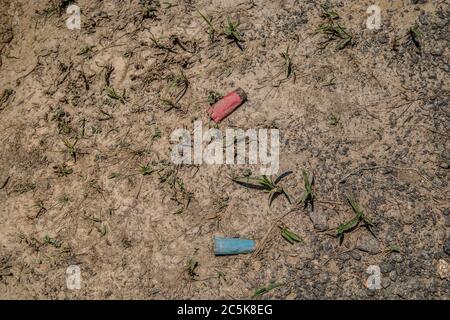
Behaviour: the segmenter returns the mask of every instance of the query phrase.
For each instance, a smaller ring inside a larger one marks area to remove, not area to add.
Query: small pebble
[[[447,238],[443,246],[443,248],[444,252],[448,255],[450,255],[450,237],[447,237]]]

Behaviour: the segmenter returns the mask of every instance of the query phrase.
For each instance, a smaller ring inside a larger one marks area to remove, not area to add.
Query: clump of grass
[[[145,5],[142,14],[142,20],[147,19],[154,19],[157,17],[158,7],[160,7],[160,3],[159,1],[155,1],[150,3],[152,4],[150,5]]]
[[[174,193],[171,199],[181,204],[185,203],[184,204],[185,209],[187,209],[193,197],[193,193],[188,191],[184,182],[180,177],[176,177],[175,182],[173,186],[173,191]]]
[[[78,55],[85,55],[90,56],[92,52],[92,49],[96,46],[90,46],[89,45],[81,47],[79,53],[78,51]]]
[[[179,110],[181,109],[180,105],[173,101],[169,99],[162,98],[161,100],[160,98],[161,103],[165,106],[164,111],[165,112],[166,112],[170,111],[174,109]]]
[[[31,182],[23,182],[25,183],[21,183],[14,185],[13,190],[13,192],[21,194],[37,189],[35,183]]]
[[[333,126],[336,126],[339,122],[340,118],[339,120],[339,117],[338,117],[333,114],[331,116],[330,114],[329,120],[329,124]]]
[[[180,38],[179,36],[175,35],[171,35],[169,39],[173,45],[174,46],[178,46],[183,50],[189,53],[194,54],[196,53],[198,48],[198,44],[196,40],[190,41],[185,41],[181,39]]]
[[[220,280],[222,279],[223,281],[227,282],[226,275],[224,272],[216,270],[217,274],[217,278]]]
[[[44,239],[43,240],[44,244],[49,244],[56,248],[60,248],[62,244],[61,241],[50,237],[51,236],[45,235]]]
[[[223,95],[215,91],[209,91],[208,94],[207,99],[209,104],[212,105],[216,103],[218,101],[223,97]]]
[[[298,234],[295,233],[286,227],[281,225],[279,227],[281,231],[281,236],[287,241],[291,244],[294,244],[299,242],[303,242],[303,241]]]
[[[175,202],[179,206],[183,206],[183,211],[178,210],[177,213],[181,213],[188,208],[191,202],[194,197],[194,194],[188,190],[182,178],[178,176],[178,170],[171,164],[166,160],[161,160],[159,163],[155,162],[151,164],[155,167],[155,172],[157,173],[160,184],[164,185],[164,192],[165,196],[169,196],[171,200]]]
[[[84,213],[84,219],[90,221],[94,223],[101,223],[102,221],[101,219],[94,216],[87,215],[85,211]]]
[[[100,235],[101,237],[105,236],[107,232],[107,228],[105,224],[101,221],[103,220],[94,216],[86,215],[88,214],[84,213],[84,219],[90,222],[90,223],[93,229],[94,227]],[[113,213],[113,209],[109,209],[110,215],[112,211]]]
[[[345,27],[344,27],[339,24],[324,24],[318,27],[318,31],[328,36],[328,39],[324,42],[325,46],[330,42],[334,40],[339,40],[335,47],[337,50],[341,50],[348,46],[351,46],[353,43],[353,37],[347,32]]]
[[[59,202],[63,205],[68,204],[70,201],[70,197],[66,194],[65,194],[59,198]]]
[[[8,89],[4,89],[3,91],[0,95],[0,111],[4,109],[6,106],[6,105],[12,96],[14,95],[15,91],[7,88]]]
[[[73,130],[70,126],[71,118],[70,119],[70,115],[67,111],[66,113],[63,108],[60,107],[56,109],[51,118],[52,121],[56,121],[57,122],[58,130],[58,134],[68,134]]]
[[[42,245],[42,244],[39,240],[32,236],[28,236],[21,232],[20,231],[17,235],[20,242],[20,243],[24,242],[35,251],[38,252],[39,252],[40,248]]]
[[[212,22],[212,17],[207,17],[209,16],[204,15],[199,11],[197,11],[201,17],[206,23],[208,27],[207,34],[208,32],[209,37],[211,42],[214,42],[215,38],[216,30],[213,25]]]
[[[229,18],[231,17],[227,17],[227,23],[224,29],[224,34],[230,39],[237,43],[241,41],[241,34],[239,30],[238,30],[240,23],[238,22],[234,22]]]
[[[103,116],[97,118],[97,120],[101,121],[105,121],[109,120],[113,118],[113,115],[106,111],[102,108],[101,107],[98,109],[99,113]]]
[[[331,20],[338,19],[339,19],[339,14],[335,11],[327,9],[325,6],[321,6],[322,11],[321,16],[323,18]]]
[[[273,87],[278,87],[282,84],[290,80],[292,78],[295,84],[296,78],[295,66],[293,60],[294,55],[290,51],[290,44],[288,44],[285,50],[279,53],[281,57],[282,61],[282,63],[280,67],[280,70],[274,75],[273,79],[276,79],[272,84]]]
[[[172,49],[174,48],[167,46],[169,45],[163,44],[160,40],[164,38],[162,37],[156,38],[158,37],[154,36],[150,31],[150,39],[153,45],[153,47],[158,48],[156,49],[166,50],[172,53],[177,53]]]
[[[168,107],[163,111],[167,112],[173,109],[180,109],[179,102],[184,96],[187,92],[189,85],[189,81],[182,71],[180,74],[172,74],[167,78],[168,84],[165,95],[169,97],[159,99],[163,104]],[[175,93],[174,91],[175,88]]]
[[[409,29],[408,34],[409,38],[409,42],[412,42],[418,51],[420,53],[422,49],[421,39],[423,36],[422,32],[417,28],[415,27],[413,27]]]
[[[304,203],[304,208],[306,208],[310,204],[313,211],[314,207],[314,201],[316,197],[315,195],[314,188],[314,176],[313,174],[309,174],[306,170],[302,170],[302,174],[304,183],[305,190],[302,198],[299,203]]]
[[[125,90],[121,96],[112,86],[106,86],[105,89],[105,91],[108,97],[115,100],[120,100],[118,101],[124,102],[125,100]]]
[[[216,212],[220,212],[227,208],[228,207],[230,198],[227,196],[223,196],[225,197],[221,197],[215,200],[213,204],[216,210]]]
[[[3,181],[0,185],[0,190],[1,190],[6,187],[6,186],[8,183],[10,179],[10,176],[8,176],[8,178],[7,176],[5,180],[3,180]]]
[[[222,220],[222,215],[221,213],[228,207],[230,198],[228,196],[224,196],[218,198],[213,201],[213,207],[215,211],[213,217],[209,218],[214,220],[217,227],[218,228],[220,228],[220,224]]]
[[[189,82],[187,78],[183,72],[179,73],[181,74],[172,74],[169,78],[169,83],[170,87],[174,87],[181,88],[176,94],[175,98],[175,102],[178,103],[187,91],[189,84]]]
[[[326,8],[322,7],[323,12],[321,13],[322,18],[326,19],[328,23],[321,24],[317,30],[317,31],[329,37],[322,43],[322,49],[326,47],[330,43],[337,40],[336,50],[341,50],[348,46],[353,45],[353,37],[346,29],[346,28],[337,22],[340,18],[338,13],[334,11],[325,9]]]
[[[42,200],[38,200],[33,207],[37,210],[36,214],[31,218],[37,218],[39,217],[46,212],[47,212],[47,208],[45,206],[43,201]]]
[[[340,242],[342,243],[344,234],[353,230],[362,222],[363,222],[370,232],[370,227],[373,227],[374,225],[371,219],[369,219],[361,208],[359,204],[352,198],[348,196],[347,200],[351,206],[355,214],[355,216],[350,220],[342,224],[338,227],[336,236],[340,238]]]
[[[322,84],[322,86],[327,87],[331,87],[336,85],[336,81],[334,80],[336,80],[333,76],[332,78]]]
[[[141,165],[139,169],[140,173],[144,176],[149,175],[155,171],[155,169],[148,163],[149,164]]]
[[[400,247],[394,244],[390,244],[392,245],[389,245],[386,251],[388,253],[399,253],[401,252]]]
[[[126,50],[123,54],[122,56],[125,58],[131,58],[133,55],[134,54],[132,50],[130,49],[128,50]]]
[[[156,127],[153,134],[152,133],[151,139],[152,141],[158,139],[160,139],[162,137],[162,133],[159,127]]]
[[[173,87],[179,87],[186,86],[188,83],[188,81],[185,75],[181,72],[180,74],[171,74],[168,78],[169,84]]]
[[[180,215],[184,212],[184,208],[180,208],[176,210],[174,210],[176,211],[172,213],[175,215]]]
[[[78,141],[78,138],[72,143],[65,139],[63,139],[63,142],[66,147],[66,151],[69,156],[75,161],[76,163],[78,150],[76,149],[76,145]]]
[[[212,17],[207,16],[203,14],[199,11],[197,11],[203,20],[204,20],[208,27],[207,32],[209,36],[211,42],[214,42],[216,33],[221,35],[225,37],[233,42],[237,45],[239,49],[243,50],[240,44],[242,40],[242,34],[239,29],[240,22],[236,22],[232,21],[228,15],[225,27],[224,25],[223,30],[218,32],[214,26]]]
[[[274,289],[283,285],[282,283],[272,283],[268,285],[268,286],[257,289],[254,293],[252,297],[252,299],[254,299],[263,295],[269,292]]]
[[[108,87],[110,86],[110,82],[111,76],[114,70],[113,64],[109,63],[104,67],[104,80],[107,87]]]
[[[95,227],[97,231],[98,232],[99,232],[101,237],[105,236],[107,232],[107,229],[105,225],[104,224],[100,224],[100,226],[96,225]]]
[[[114,172],[112,172],[108,177],[108,179],[113,179],[117,178],[121,176],[120,173]]]
[[[48,18],[50,17],[57,12],[57,8],[51,5],[49,5],[49,6],[41,11],[38,11],[38,14],[42,15]]]
[[[58,177],[64,177],[68,175],[73,173],[73,169],[72,168],[68,168],[66,164],[64,163],[62,164],[53,166],[54,173],[56,173]]]
[[[289,79],[289,78],[293,73],[293,66],[292,57],[290,53],[289,52],[289,46],[287,46],[286,51],[279,54],[281,55],[281,56],[284,60],[285,78],[285,79]]]
[[[85,134],[86,124],[86,119],[83,117],[84,118],[80,119],[81,127],[79,131],[79,135],[78,133],[79,138],[84,138]]]
[[[288,194],[283,187],[279,186],[278,183],[286,176],[292,173],[291,171],[288,171],[279,176],[274,180],[273,180],[265,175],[258,177],[246,176],[248,177],[232,177],[231,180],[245,187],[253,189],[262,190],[270,195],[268,197],[269,207],[270,207],[274,199],[283,194],[291,204],[291,200]]]
[[[198,276],[198,274],[196,272],[196,270],[199,264],[198,262],[195,258],[191,258],[188,260],[187,267],[187,272],[189,277],[193,280],[194,280],[196,276]]]

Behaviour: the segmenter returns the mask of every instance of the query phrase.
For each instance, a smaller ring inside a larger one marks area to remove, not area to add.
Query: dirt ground
[[[60,0],[21,1],[0,0],[0,299],[247,299],[258,293],[266,299],[449,299],[450,286],[449,133],[449,27],[450,7],[447,1],[413,0],[341,1],[150,0],[76,1],[81,10],[81,29],[68,30],[66,7],[73,2]],[[280,132],[280,172],[293,171],[279,183],[295,199],[291,205],[284,197],[277,197],[269,208],[266,193],[248,189],[230,180],[228,176],[248,172],[259,175],[259,165],[174,165],[170,160],[170,134],[177,128],[193,129],[193,120],[202,120],[205,127],[232,128],[278,128]],[[238,87],[245,89],[249,100],[220,124],[215,126],[206,113],[213,92],[223,95]],[[259,248],[255,254],[220,257],[213,256],[214,235],[255,239]],[[362,221],[337,238],[338,228],[356,216],[345,197],[350,194],[373,224]],[[314,209],[295,204],[305,191],[302,169],[315,176]],[[373,30],[366,28],[367,8],[374,3],[381,8],[381,29]],[[77,264],[81,271],[81,290],[70,290],[66,285],[66,268]],[[381,289],[367,289],[368,266],[380,266]],[[303,240],[292,245],[283,238],[278,225],[287,227]],[[319,31],[321,25],[346,27],[344,36]],[[237,25],[239,41],[226,34],[227,19]]]

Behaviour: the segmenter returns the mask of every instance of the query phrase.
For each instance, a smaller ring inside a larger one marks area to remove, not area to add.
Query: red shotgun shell
[[[208,112],[212,120],[217,123],[221,121],[225,118],[230,114],[243,103],[247,100],[246,93],[241,88],[237,88],[237,89],[230,93],[225,96],[208,109]]]

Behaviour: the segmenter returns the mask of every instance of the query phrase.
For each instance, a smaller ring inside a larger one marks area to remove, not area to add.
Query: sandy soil
[[[274,283],[280,285],[261,296],[268,299],[414,299],[445,299],[449,298],[450,226],[448,171],[450,165],[449,140],[449,6],[447,1],[375,1],[381,9],[381,30],[366,29],[367,9],[372,1],[236,1],[153,0],[77,1],[81,11],[81,30],[69,30],[66,25],[68,1],[0,1],[0,298],[27,299],[104,299],[125,298],[162,299],[185,298],[241,299],[252,297],[257,290]],[[293,171],[279,183],[296,201],[304,192],[302,169],[315,174],[315,208],[294,205],[279,196],[269,208],[267,194],[234,184],[228,176],[250,170],[257,175],[259,165],[175,165],[170,162],[170,134],[177,128],[193,129],[193,120],[201,120],[206,127],[214,127],[206,112],[211,91],[225,94],[239,86],[245,90],[249,101],[216,127],[220,128],[278,128],[280,132],[280,171]],[[213,235],[256,239],[258,254],[223,257],[213,256]],[[336,237],[337,228],[355,215],[345,197],[351,194],[375,225],[369,229],[362,223],[345,233],[343,238]],[[349,42],[339,49],[339,41],[317,31],[321,24],[346,26]],[[81,290],[69,290],[66,286],[66,267],[77,264],[81,270]],[[381,289],[369,290],[366,286],[368,266],[377,264],[381,271]],[[241,22],[237,29],[242,39],[236,43],[225,36],[227,18]],[[281,235],[278,225],[285,225],[304,240],[291,246]],[[340,17],[324,17],[321,4],[338,13]],[[212,18],[213,31],[198,13]]]

